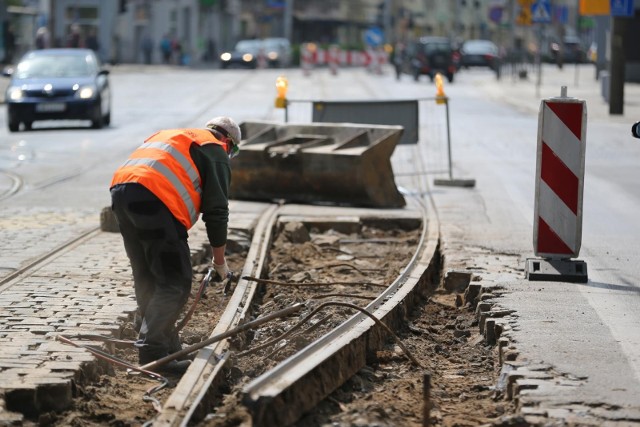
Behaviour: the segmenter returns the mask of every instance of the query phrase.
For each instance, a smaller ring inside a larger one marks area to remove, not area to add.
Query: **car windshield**
[[[445,52],[451,52],[451,45],[447,42],[430,42],[423,45],[422,46],[423,53],[430,54]]]
[[[262,44],[260,40],[246,40],[242,41],[239,41],[236,45],[235,50],[239,52],[243,52],[256,53],[258,52]]]
[[[463,52],[472,54],[483,53],[488,53],[497,54],[497,48],[492,42],[488,41],[477,41],[475,42],[468,42],[464,43],[463,48]]]
[[[265,46],[266,45],[270,47],[286,47],[288,44],[288,40],[286,39],[272,38],[266,38],[268,39],[264,39]]]
[[[36,78],[59,77],[75,77],[88,76],[95,71],[95,64],[93,64],[88,56],[80,55],[58,54],[53,54],[49,55],[34,55],[28,56],[18,64],[16,76],[19,78]]]

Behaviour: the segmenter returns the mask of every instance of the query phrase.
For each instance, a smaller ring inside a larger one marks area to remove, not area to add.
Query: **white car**
[[[265,38],[263,41],[264,50],[270,67],[278,68],[289,67],[291,64],[291,48],[289,40],[285,38]]]

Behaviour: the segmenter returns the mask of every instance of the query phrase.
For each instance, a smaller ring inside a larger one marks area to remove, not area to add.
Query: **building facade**
[[[564,35],[577,35],[587,48],[592,41],[605,40],[608,27],[605,21],[579,16],[576,0],[552,0],[552,23],[541,25],[522,22],[522,6],[527,0],[0,0],[0,38],[10,25],[15,31],[18,54],[35,46],[35,35],[40,26],[49,29],[51,46],[67,46],[74,28],[79,29],[82,45],[94,45],[103,61],[114,63],[169,63],[196,66],[216,61],[221,51],[231,49],[239,39],[269,37],[286,37],[295,45],[306,42],[337,44],[351,49],[364,46],[366,32],[374,26],[382,29],[385,43],[407,42],[423,35],[447,36],[456,41],[477,38],[491,39],[506,51],[518,49],[534,53],[545,50],[552,38]],[[640,29],[640,1],[636,1],[636,16],[630,19],[628,40],[638,40]],[[640,62],[637,43],[630,43],[627,56],[633,62]],[[168,39],[172,50],[168,60],[161,52],[161,42]],[[5,58],[4,45],[0,42],[0,58]]]

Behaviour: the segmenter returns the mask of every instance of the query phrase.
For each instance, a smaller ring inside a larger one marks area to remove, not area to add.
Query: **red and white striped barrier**
[[[340,50],[338,46],[332,45],[327,52],[327,61],[332,74],[337,75],[340,62]]]
[[[315,45],[307,43],[302,46],[301,51],[301,66],[307,75],[315,66],[327,65],[334,71],[337,67],[360,66],[368,67],[373,71],[381,74],[382,66],[388,62],[388,53],[381,49],[375,50],[358,51],[352,50],[342,50],[332,46],[328,50],[316,48]]]
[[[582,209],[585,163],[586,127],[587,110],[585,101],[566,96],[566,87],[562,87],[562,97],[542,100],[539,112],[534,225],[534,251],[537,256],[547,259],[548,263],[541,266],[541,261],[532,261],[527,268],[528,277],[532,280],[536,280],[536,274],[541,273],[539,277],[544,280],[567,277],[569,281],[586,281],[586,265],[580,261],[572,262],[567,260],[578,256],[580,250],[582,233]]]
[[[570,258],[578,256],[581,243],[583,186],[584,179],[586,121],[586,102],[572,98],[561,97],[543,100],[539,114],[537,160],[535,220],[534,227],[534,249],[537,256],[556,258]]]
[[[308,43],[306,43],[301,46],[301,66],[305,75],[309,75],[316,61],[316,56],[317,52],[314,46],[313,47]]]

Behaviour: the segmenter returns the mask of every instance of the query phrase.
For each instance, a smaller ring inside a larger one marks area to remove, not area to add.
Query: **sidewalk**
[[[561,71],[555,64],[542,64],[540,77],[536,70],[530,69],[526,79],[521,79],[512,73],[509,66],[504,66],[501,80],[495,80],[481,87],[490,97],[503,101],[520,109],[534,113],[538,113],[539,101],[543,99],[560,96],[562,86],[567,86],[567,96],[585,100],[587,105],[588,120],[620,122],[629,123],[629,130],[632,124],[640,120],[640,83],[625,83],[624,90],[623,115],[609,115],[609,104],[602,95],[602,80],[595,80],[595,66],[591,64],[566,64]]]
[[[478,327],[488,342],[495,341],[501,364],[501,374],[495,388],[516,401],[524,420],[535,425],[640,426],[640,378],[634,368],[638,356],[623,353],[624,339],[616,336],[602,316],[603,308],[598,303],[609,298],[637,303],[637,281],[635,277],[626,278],[627,288],[591,281],[587,284],[547,281],[528,281],[525,277],[525,260],[532,257],[532,229],[523,214],[533,216],[533,210],[525,213],[519,198],[522,181],[507,173],[522,166],[515,155],[507,154],[480,156],[476,150],[457,157],[457,168],[480,178],[475,189],[437,189],[432,193],[439,216],[445,272],[454,271],[473,275],[470,286],[477,298]],[[537,76],[530,76],[525,80],[518,79],[505,72],[501,80],[477,80],[478,90],[494,100],[511,106],[529,124],[538,113],[541,100],[559,96],[561,86],[567,86],[569,96],[587,101],[587,127],[592,125],[601,137],[608,131],[635,144],[631,132],[632,124],[640,120],[640,84],[625,84],[624,115],[610,115],[591,65],[570,65],[561,70],[547,63],[543,68],[542,84],[536,89]],[[497,138],[525,139],[535,144],[535,128],[529,127],[526,136],[501,132],[501,118],[486,124],[496,128],[488,133]],[[527,149],[532,152],[531,145],[513,143],[513,151]],[[617,305],[614,309],[622,316],[627,316],[628,308]],[[638,328],[621,323],[632,334]],[[503,175],[500,160],[513,163],[505,166]],[[478,150],[490,147],[485,140]]]

